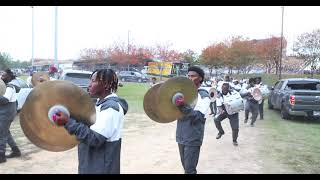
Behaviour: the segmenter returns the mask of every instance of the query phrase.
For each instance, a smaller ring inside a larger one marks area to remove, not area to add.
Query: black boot
[[[237,137],[238,139],[238,134],[239,130],[237,129],[233,129],[232,132],[233,144],[234,146],[238,146]]]
[[[6,162],[6,160],[5,153],[0,153],[0,163],[2,163]]]
[[[12,152],[7,156],[5,157],[9,158],[20,157],[21,155],[21,153],[18,147],[16,146],[14,147],[12,147]]]

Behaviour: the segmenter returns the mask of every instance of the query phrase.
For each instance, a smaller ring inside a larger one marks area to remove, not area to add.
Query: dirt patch
[[[144,114],[129,113],[126,117],[124,126],[121,159],[121,173],[126,174],[140,174],[145,173],[149,174],[158,173],[163,173],[178,174],[183,173],[178,150],[178,146],[175,140],[176,122],[165,124],[157,123],[151,120]],[[250,127],[240,122],[239,139],[238,137],[239,146],[235,148],[232,144],[232,138],[230,125],[228,118],[221,123],[226,133],[221,139],[217,140],[215,138],[217,131],[214,125],[212,117],[209,117],[206,123],[204,141],[201,150],[198,166],[198,173],[212,174],[219,173],[239,173],[243,174],[248,173],[283,173],[287,172],[283,167],[275,166],[271,166],[275,163],[271,160],[266,161],[259,153],[259,137],[263,128],[258,127],[263,125],[263,121],[258,120],[255,127]],[[77,173],[78,160],[77,157],[77,147],[63,152],[51,152],[43,150],[30,143],[30,142],[24,135],[20,127],[18,117],[11,126],[12,133],[22,150],[22,158],[9,159],[6,163],[0,164],[0,173],[7,173],[11,174],[20,173],[72,174]],[[240,120],[243,120],[243,112],[240,112]]]

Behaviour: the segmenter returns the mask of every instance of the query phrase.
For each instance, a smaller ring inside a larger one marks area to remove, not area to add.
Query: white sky
[[[130,43],[151,46],[157,43],[164,43],[168,42],[172,44],[172,49],[182,52],[190,48],[200,54],[202,49],[214,42],[221,41],[234,35],[242,35],[251,39],[267,38],[271,35],[281,36],[281,6],[275,6],[197,6],[109,6],[87,6],[58,6],[58,59],[75,59],[79,57],[81,49],[88,48],[103,48],[108,46],[116,41],[122,41],[127,43],[129,29],[130,31]],[[14,59],[25,60],[30,60],[32,55],[32,8],[29,6],[17,6],[11,7],[0,6],[0,52],[8,52]],[[54,26],[55,10],[54,6],[34,6],[34,58],[54,58]],[[320,7],[296,6],[286,6],[284,9],[284,36],[288,41],[288,53],[291,53],[292,42],[300,33],[309,32],[320,27]]]

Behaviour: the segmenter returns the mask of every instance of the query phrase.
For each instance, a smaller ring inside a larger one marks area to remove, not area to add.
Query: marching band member
[[[124,117],[128,110],[128,105],[126,101],[115,94],[118,86],[118,79],[116,73],[111,69],[103,69],[94,71],[91,76],[91,80],[89,86],[89,91],[90,95],[96,95],[99,97],[95,105],[96,111],[96,122],[92,125],[90,127],[79,121],[77,121],[71,117],[68,117],[66,113],[62,111],[57,112],[55,119],[56,124],[64,127],[68,132],[68,133],[75,136],[81,142],[78,146],[78,161],[79,159],[78,172],[81,174],[120,174],[120,162],[121,146],[122,132]]]
[[[223,81],[219,81],[217,85],[217,92],[218,90],[221,94],[222,90],[222,85],[225,83],[229,83],[229,87],[232,89],[234,89],[234,85],[231,80],[229,75],[225,75],[224,80]]]
[[[264,115],[263,110],[264,104],[264,100],[263,98],[260,104],[259,103],[259,108],[260,120],[263,120],[264,119],[263,116]],[[256,86],[260,88],[264,85],[263,84],[261,80],[261,77],[256,77]]]
[[[10,158],[17,157],[21,156],[21,153],[19,149],[10,132],[10,126],[14,119],[17,113],[17,97],[16,93],[20,91],[20,87],[18,87],[15,85],[10,83],[14,78],[15,80],[15,76],[13,73],[10,69],[6,69],[4,73],[1,77],[1,78],[4,82],[6,85],[6,90],[4,95],[0,97],[0,163],[2,163],[6,162],[6,158]],[[8,143],[12,150],[11,154],[7,156],[5,156],[6,148],[6,144]]]
[[[219,132],[218,133],[216,137],[216,139],[220,139],[223,134],[224,136],[224,131],[221,125],[221,121],[222,121],[227,118],[228,118],[231,126],[232,131],[232,135],[233,145],[236,146],[238,145],[237,138],[238,138],[239,126],[239,113],[229,114],[227,112],[224,103],[226,99],[231,97],[232,96],[240,96],[239,92],[236,91],[231,89],[229,83],[224,83],[222,86],[222,91],[223,92],[219,93],[217,100],[216,99],[217,107],[218,111],[216,117],[215,115],[214,121],[215,125]]]
[[[241,86],[239,82],[240,81],[236,79],[236,80],[233,81],[234,89],[239,92],[241,90]]]
[[[249,80],[249,84],[246,89],[249,91],[241,95],[244,98],[246,98],[245,109],[245,118],[244,123],[246,123],[248,122],[249,112],[253,113],[252,114],[251,119],[251,124],[250,122],[251,127],[253,127],[258,115],[259,107],[259,102],[254,99],[252,95],[253,90],[255,87],[255,80],[254,78],[250,78]]]
[[[200,68],[196,66],[191,66],[188,70],[188,78],[195,84],[198,89],[198,100],[195,107],[193,109],[189,106],[185,104],[183,97],[179,97],[174,100],[175,104],[180,110],[184,115],[182,118],[178,119],[177,123],[176,136],[176,142],[178,143],[179,151],[180,156],[182,165],[186,174],[196,174],[197,172],[196,168],[197,166],[204,134],[204,128],[206,119],[205,116],[209,109],[210,100],[208,92],[204,89],[201,89],[200,86],[204,79],[204,71]]]

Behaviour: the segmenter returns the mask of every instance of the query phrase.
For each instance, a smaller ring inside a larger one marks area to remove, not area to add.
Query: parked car
[[[17,78],[11,81],[10,83],[12,83],[21,88],[17,94],[17,99],[18,105],[17,110],[18,112],[22,109],[22,105],[23,106],[25,102],[27,97],[32,90],[34,88],[28,84],[27,83],[27,82],[22,79],[17,77]]]
[[[87,71],[77,70],[67,69],[62,72],[59,78],[59,80],[64,80],[69,81],[83,89],[87,92],[88,92],[88,86],[90,82],[90,77],[92,73],[91,71]],[[92,101],[95,103],[97,99],[97,97],[92,96]]]
[[[92,73],[93,72],[87,71],[75,70],[69,69],[68,70],[64,70],[61,75],[60,74],[59,80],[64,80],[69,81],[78,86],[82,88],[86,91],[87,91],[88,86],[90,82],[90,77]]]
[[[140,82],[138,83],[145,82],[146,82],[150,79],[145,75],[135,71],[120,71],[118,75],[118,78],[123,82],[129,81],[134,82]]]
[[[320,118],[320,80],[318,79],[291,78],[287,79],[280,80],[274,84],[271,88],[270,93],[268,97],[268,109],[279,109],[281,113],[281,117],[284,119],[288,119],[292,116],[304,116],[312,118]]]

